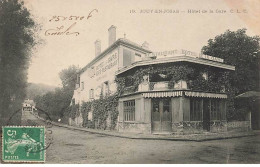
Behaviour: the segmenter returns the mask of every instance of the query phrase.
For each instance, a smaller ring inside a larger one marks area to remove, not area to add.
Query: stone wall
[[[210,124],[210,132],[226,132],[227,130],[227,122],[225,121],[221,121],[217,120],[215,121],[211,121]]]
[[[151,134],[151,123],[147,123],[135,122],[118,122],[118,126],[117,124],[118,130],[120,132],[129,132],[138,133]]]
[[[183,121],[185,122],[173,123],[172,126],[172,131],[176,134],[192,134],[203,133],[203,129],[202,122],[200,121]]]
[[[228,122],[227,125],[227,130],[230,131],[247,131],[251,130],[250,121],[230,121],[232,122]]]
[[[196,134],[206,132],[203,128],[203,122],[201,121],[182,121],[184,122],[174,123],[172,125],[172,131],[176,134]],[[210,132],[223,132],[227,131],[227,122],[225,121],[211,121],[210,124]]]

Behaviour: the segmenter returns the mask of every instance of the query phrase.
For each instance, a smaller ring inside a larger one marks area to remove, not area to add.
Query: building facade
[[[37,115],[39,115],[35,113],[35,110],[37,110],[35,107],[35,102],[33,100],[27,99],[23,102],[22,107],[21,123],[23,125],[25,125],[29,122],[27,122],[30,118],[31,120],[36,119],[32,116],[33,114]]]
[[[235,67],[223,63],[223,60],[209,60],[213,58],[202,57],[191,55],[187,55],[184,50],[179,50],[174,55],[159,57],[154,59],[138,62],[119,70],[116,74],[118,78],[122,78],[126,80],[124,90],[119,100],[119,112],[118,131],[125,131],[143,133],[176,133],[180,134],[197,133],[201,133],[206,131],[215,132],[227,131],[226,109],[227,110],[226,102],[227,96],[225,93],[225,81],[223,77],[230,71],[234,71]],[[144,79],[139,80],[137,85],[134,84],[136,76],[132,77],[135,73],[140,73]]]
[[[128,40],[125,38],[121,38],[116,40],[116,26],[111,26],[108,30],[108,48],[101,52],[101,41],[97,40],[95,43],[95,58],[89,63],[79,72],[78,81],[73,96],[72,103],[79,104],[79,106],[84,102],[90,101],[94,99],[99,99],[101,94],[105,96],[114,94],[116,92],[117,88],[115,81],[115,72],[120,69],[133,63],[141,60],[152,52],[149,50],[146,41],[142,46]],[[69,120],[70,124],[75,124],[79,126],[83,123],[82,115],[75,118],[75,120]],[[92,121],[92,111],[88,115],[88,119]]]
[[[180,134],[191,133],[200,133],[205,131],[218,132],[227,130],[226,112],[227,106],[226,107],[225,80],[226,74],[235,70],[235,67],[225,64],[223,59],[218,58],[192,52],[185,50],[175,50],[160,52],[153,52],[149,50],[149,45],[146,41],[141,45],[136,44],[124,38],[116,39],[116,27],[112,26],[108,29],[109,35],[109,47],[101,53],[101,42],[97,39],[95,46],[96,57],[79,72],[78,80],[72,102],[80,105],[84,102],[99,98],[101,96],[112,95],[117,92],[120,95],[118,105],[118,115],[117,130],[124,132],[147,133],[176,133]],[[82,114],[75,121],[77,125],[82,124]],[[89,113],[88,120],[92,120],[92,113]]]

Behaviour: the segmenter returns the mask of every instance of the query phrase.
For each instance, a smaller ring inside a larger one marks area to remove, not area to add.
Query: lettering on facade
[[[216,57],[205,55],[201,54],[201,53],[199,54],[195,52],[190,51],[182,49],[180,50],[174,49],[176,50],[164,51],[158,52],[154,52],[153,51],[152,56],[160,57],[161,56],[178,56],[182,55],[198,58],[205,59],[209,60],[223,63],[224,61],[223,59]]]
[[[223,63],[225,61],[223,59],[216,57],[205,55],[201,54],[200,53],[199,58],[206,59],[219,62]]]
[[[89,67],[89,77],[94,78],[95,76],[99,76],[104,73],[108,70],[117,65],[118,61],[118,55],[119,54],[115,53],[113,54],[103,61],[101,62],[96,66],[94,67],[93,65],[90,69]]]

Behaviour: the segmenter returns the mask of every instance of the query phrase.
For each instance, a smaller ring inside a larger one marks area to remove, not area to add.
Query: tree
[[[246,29],[240,29],[236,31],[232,31],[228,30],[223,34],[216,36],[214,40],[212,39],[208,40],[208,45],[203,47],[202,50],[203,54],[223,58],[225,63],[233,65],[237,68],[234,73],[230,79],[232,87],[234,88],[235,94],[239,94],[251,90],[259,90],[259,73],[260,47],[259,43],[260,39],[258,36],[251,37],[246,34]]]
[[[77,79],[77,73],[79,69],[79,68],[74,65],[71,66],[66,69],[63,69],[59,74],[59,76],[62,82],[63,88],[69,91],[73,91],[75,87]]]
[[[71,110],[68,109],[70,105],[73,94],[73,93],[77,79],[77,73],[79,69],[75,66],[71,66],[68,68],[63,70],[59,73],[62,83],[63,87],[61,88],[56,88],[54,92],[48,92],[48,93],[41,96],[37,96],[34,100],[36,103],[36,107],[37,107],[43,110],[48,113],[52,120],[56,120],[60,118],[64,118],[68,112]]]
[[[235,110],[234,105],[234,97],[239,94],[247,91],[254,90],[259,90],[259,81],[260,73],[259,75],[260,65],[259,67],[260,59],[260,47],[259,43],[260,39],[257,35],[252,37],[246,34],[246,29],[241,29],[234,31],[228,30],[222,34],[217,36],[213,39],[208,40],[208,45],[202,48],[202,52],[203,54],[221,58],[224,59],[225,63],[236,66],[235,72],[228,78],[230,85],[227,92],[229,96],[228,103],[229,101],[228,107],[229,105],[228,116],[231,119],[242,119],[240,118],[244,111],[239,110]]]
[[[6,119],[16,110],[20,108],[26,94],[27,78],[27,71],[28,69],[33,47],[37,44],[38,39],[36,34],[38,25],[36,23],[33,19],[30,13],[25,7],[23,1],[13,0],[1,0],[0,3],[0,79],[0,118]],[[3,119],[1,123],[6,123]]]

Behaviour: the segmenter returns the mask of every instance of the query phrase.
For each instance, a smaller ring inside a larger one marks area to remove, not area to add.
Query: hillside
[[[47,93],[47,92],[54,91],[57,87],[44,84],[28,83],[27,92],[27,96],[26,98],[30,99],[34,99],[34,97],[36,97],[38,95],[43,95]]]

